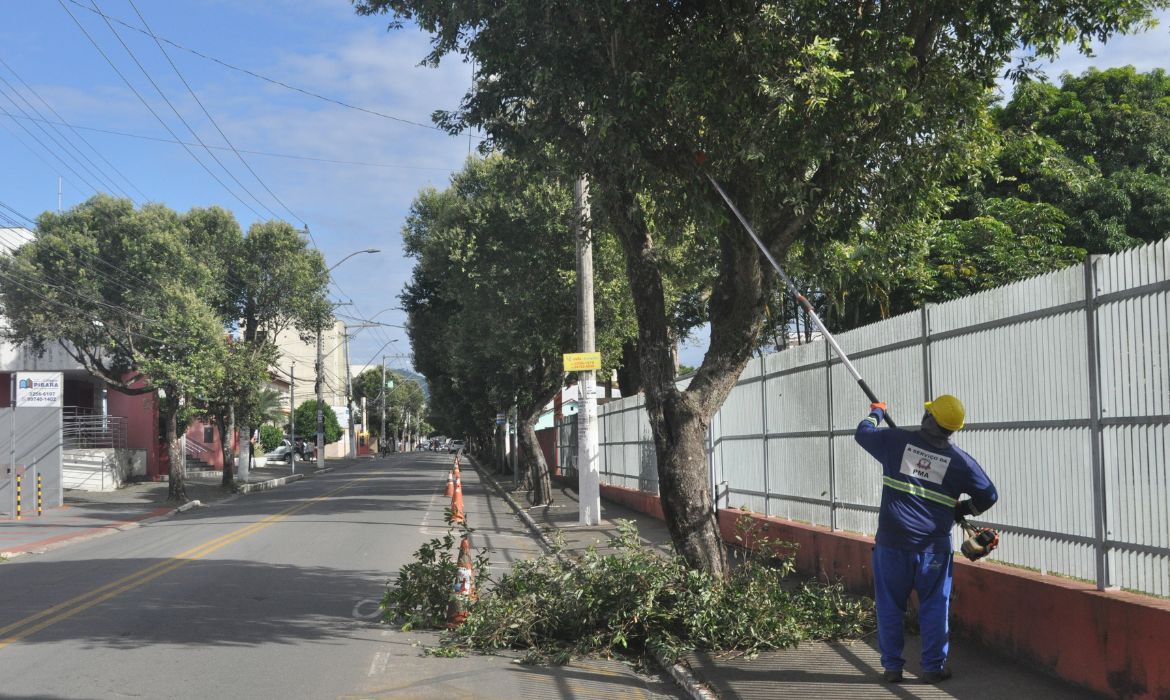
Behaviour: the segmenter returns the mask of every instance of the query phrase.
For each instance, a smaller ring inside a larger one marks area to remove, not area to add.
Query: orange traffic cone
[[[451,507],[452,515],[451,519],[453,523],[463,523],[465,519],[464,505],[460,479],[456,477],[454,488],[454,493]]]
[[[453,497],[454,493],[454,472],[449,472],[446,487],[445,496],[449,498]]]
[[[471,545],[469,535],[464,535],[461,541],[452,593],[448,608],[448,628],[452,629],[462,624],[468,616],[468,607],[470,602],[476,599],[474,566],[471,554]]]

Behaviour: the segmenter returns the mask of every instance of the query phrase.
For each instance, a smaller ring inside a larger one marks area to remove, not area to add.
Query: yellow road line
[[[245,527],[184,551],[162,562],[158,562],[126,576],[0,628],[0,636],[24,627],[26,628],[0,640],[0,649],[120,594],[138,587],[187,564],[200,559],[232,543],[266,528],[369,477],[364,477],[349,482],[331,491],[261,520]],[[39,620],[47,617],[44,621],[34,625]]]

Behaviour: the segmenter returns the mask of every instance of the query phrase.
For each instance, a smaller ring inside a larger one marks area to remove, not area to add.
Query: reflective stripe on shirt
[[[883,476],[883,482],[885,486],[952,508],[957,505],[957,500],[935,491],[887,476]]]

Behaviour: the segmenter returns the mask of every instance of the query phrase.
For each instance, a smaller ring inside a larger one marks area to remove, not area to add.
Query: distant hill
[[[411,370],[393,367],[387,367],[387,371],[396,373],[419,384],[425,397],[429,400],[429,387],[425,377]],[[376,370],[380,370],[380,365],[370,366],[365,366],[351,365],[351,373],[354,378],[363,371]]]
[[[425,397],[429,400],[429,387],[425,377],[410,370],[398,368],[387,368],[390,370],[406,378],[414,381],[419,384]]]

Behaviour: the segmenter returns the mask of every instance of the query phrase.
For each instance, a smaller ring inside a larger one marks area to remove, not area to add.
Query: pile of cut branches
[[[444,651],[516,649],[528,650],[529,661],[561,663],[576,655],[649,654],[675,659],[691,650],[731,651],[751,655],[765,650],[791,647],[802,641],[854,638],[870,633],[875,623],[871,600],[847,594],[841,586],[795,580],[791,545],[760,540],[753,550],[745,550],[729,576],[721,579],[687,568],[680,557],[665,558],[641,544],[634,524],[623,522],[608,554],[591,549],[574,559],[562,555],[560,549],[535,559],[518,562],[496,581],[479,580],[480,594],[464,624],[444,636]],[[454,566],[448,555],[456,536],[449,534],[420,548],[416,560],[403,569],[382,600],[386,620],[410,627],[442,627]],[[481,551],[476,571],[487,572],[487,557]]]

